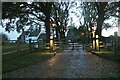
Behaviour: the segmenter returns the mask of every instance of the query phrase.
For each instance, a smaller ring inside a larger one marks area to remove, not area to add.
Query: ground
[[[82,45],[76,44],[76,45],[80,47],[74,47],[74,49],[73,51],[71,46],[70,46],[67,48],[58,53],[53,57],[46,61],[41,62],[27,67],[22,68],[18,70],[13,71],[5,74],[3,74],[3,78],[118,78],[117,74],[118,70],[118,64],[114,62],[101,58],[91,53],[84,50],[83,51]]]

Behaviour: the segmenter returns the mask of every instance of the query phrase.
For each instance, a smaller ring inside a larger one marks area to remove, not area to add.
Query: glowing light
[[[54,44],[53,41],[53,36],[51,34],[50,39],[50,48],[52,49]]]
[[[93,49],[95,49],[95,40],[93,40]]]
[[[53,36],[51,34],[50,39],[53,39]]]
[[[54,58],[53,58],[49,60],[49,65],[52,66],[56,63],[56,59]]]
[[[50,40],[50,48],[53,48],[53,40]]]
[[[84,35],[84,33],[81,34]]]
[[[97,38],[100,36],[96,35],[96,39]]]
[[[97,38],[96,41],[96,47],[98,51],[99,49],[99,38],[98,40],[99,36],[97,34],[96,37]]]
[[[40,53],[41,56],[41,54],[46,55],[53,54],[55,53],[45,52],[44,53]]]
[[[91,32],[93,33],[93,38],[95,38],[95,31]]]
[[[66,32],[66,30],[63,31]]]
[[[93,25],[92,30],[94,30],[94,26]]]
[[[54,23],[51,25],[54,27],[56,27],[56,24]]]

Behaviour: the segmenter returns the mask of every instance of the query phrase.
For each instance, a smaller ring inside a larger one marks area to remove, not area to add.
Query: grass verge
[[[106,59],[111,60],[115,62],[120,63],[120,58],[119,57],[120,55],[115,56],[115,53],[112,51],[91,51],[92,53],[98,56]]]
[[[40,52],[33,52],[31,53],[27,50],[20,53],[16,53],[18,52],[14,53],[3,55],[2,60],[2,73],[4,73],[12,71],[26,66],[37,63],[38,62],[40,62],[48,59],[54,56],[54,54],[45,54],[46,53],[50,53],[49,52],[42,52],[44,51]],[[43,53],[44,53],[44,54],[41,54]]]
[[[120,54],[117,54],[115,57],[115,54],[113,50],[108,50],[104,48],[105,49],[100,49],[100,51],[96,51],[91,48],[87,45],[86,44],[85,49],[89,52],[91,52],[96,55],[102,58],[108,59],[114,61],[118,63],[120,63],[120,57],[119,59],[120,55]],[[120,53],[119,51],[118,53]]]
[[[102,58],[113,61],[117,63],[118,63],[118,72],[114,75],[117,76],[120,78],[120,67],[119,69],[120,65],[120,60],[119,56],[120,58],[120,54],[116,56],[115,57],[115,53],[112,51],[103,51],[97,52],[99,51],[96,51],[92,52],[92,53]]]
[[[95,51],[90,48],[91,47],[86,46],[85,48],[88,52],[92,52],[94,55],[100,56],[98,57],[102,58],[113,61],[117,63],[118,63],[118,72],[114,75],[120,78],[120,67],[119,69],[120,65],[120,53],[119,55],[120,51],[118,53],[115,57],[115,55],[114,51],[110,51],[110,50],[103,49],[99,51]]]

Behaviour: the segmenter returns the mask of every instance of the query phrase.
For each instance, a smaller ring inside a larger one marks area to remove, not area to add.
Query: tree
[[[65,37],[66,28],[68,27],[68,23],[70,11],[71,8],[75,6],[75,3],[73,2],[54,2],[53,7],[53,12],[52,10],[53,14],[53,18],[52,16],[54,22],[56,23],[57,27],[55,27],[56,29],[56,33],[57,39],[60,35],[60,38],[64,39]]]
[[[9,19],[9,22],[5,23],[7,24],[6,29],[6,31],[11,31],[11,29],[15,29],[15,27],[11,26],[10,26],[12,22],[16,22],[15,21],[18,17],[19,21],[17,22],[17,26],[20,26],[16,28],[18,28],[18,31],[22,29],[24,32],[23,28],[26,23],[26,25],[30,24],[31,26],[32,22],[33,22],[39,25],[39,22],[37,21],[43,21],[45,23],[46,31],[46,35],[47,33],[46,37],[47,41],[45,42],[49,43],[50,39],[50,15],[52,6],[52,2],[33,2],[29,4],[30,3],[24,2],[3,2],[3,6],[2,9],[3,7],[2,11],[3,9],[2,13],[3,11],[2,15],[2,19]],[[35,17],[31,17],[31,15],[33,16]],[[13,21],[11,21],[12,19]]]
[[[83,9],[84,7],[83,12],[83,16],[86,17],[84,20],[85,23],[83,24],[89,24],[94,23],[94,25],[97,25],[96,34],[97,34],[101,37],[102,28],[104,21],[104,20],[108,19],[112,16],[117,17],[119,18],[120,16],[118,15],[120,11],[119,8],[119,4],[118,6],[119,2],[83,2],[85,3],[81,3],[83,4]],[[91,26],[89,25],[89,27],[93,27]]]
[[[97,25],[96,34],[97,34],[101,37],[102,26],[105,19],[104,20],[105,11],[104,10],[108,3],[106,2],[98,2],[100,3],[96,3],[98,14]]]
[[[72,40],[74,42],[79,40],[81,36],[80,35],[79,29],[78,29],[74,27],[70,29],[69,29],[68,33],[67,38],[68,39]]]
[[[6,34],[2,33],[0,33],[0,36],[2,36],[2,40],[5,41],[9,40],[8,36]]]
[[[0,33],[0,37],[2,38],[2,45],[5,45],[3,44],[10,42],[7,40],[9,40],[8,36],[6,34],[2,33]]]

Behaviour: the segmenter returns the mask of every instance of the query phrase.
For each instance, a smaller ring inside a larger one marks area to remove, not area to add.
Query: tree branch
[[[41,17],[39,17],[35,14],[31,12],[27,11],[21,11],[21,13],[27,13],[32,15],[44,22],[46,21]]]

